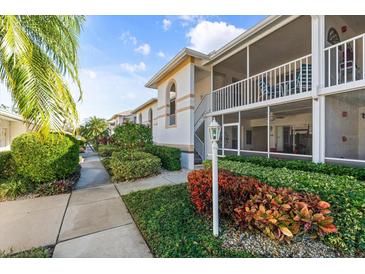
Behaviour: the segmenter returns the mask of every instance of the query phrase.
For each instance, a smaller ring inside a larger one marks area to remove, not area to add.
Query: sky
[[[157,96],[157,90],[145,88],[144,84],[160,69],[183,48],[188,47],[206,53],[219,48],[262,20],[265,16],[87,16],[80,38],[79,57],[79,67],[80,77],[83,93],[83,100],[77,103],[81,122],[93,115],[107,119],[116,113],[135,108],[151,98]],[[9,94],[0,86],[0,104],[10,104]],[[78,99],[78,92],[74,85],[71,85],[74,97]]]

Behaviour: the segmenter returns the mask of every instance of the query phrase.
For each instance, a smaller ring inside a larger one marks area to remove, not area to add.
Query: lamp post
[[[217,123],[215,119],[213,117],[213,120],[209,126],[208,127],[210,139],[212,143],[212,184],[213,196],[212,194],[213,202],[213,234],[214,236],[218,236],[219,232],[219,219],[218,196],[218,146],[217,142],[219,141],[221,126]]]

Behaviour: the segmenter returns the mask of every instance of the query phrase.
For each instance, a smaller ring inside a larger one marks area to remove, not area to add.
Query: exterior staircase
[[[205,129],[204,118],[205,114],[210,112],[210,105],[211,99],[210,101],[211,96],[212,95],[208,94],[203,97],[203,98],[197,107],[194,112],[194,160],[195,164],[201,164],[204,159],[205,161],[205,138],[204,133],[205,135]]]

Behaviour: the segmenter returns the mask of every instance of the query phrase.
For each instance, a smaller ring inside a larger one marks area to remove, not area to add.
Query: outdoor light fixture
[[[220,137],[221,127],[216,121],[213,117],[213,120],[209,126],[208,125],[209,134],[212,144],[212,188],[213,196],[212,194],[213,202],[213,235],[218,237],[219,233],[219,220],[218,197],[218,146],[217,142],[218,142]]]
[[[218,142],[219,140],[221,130],[221,126],[217,123],[215,119],[213,117],[213,120],[209,126],[208,127],[210,138],[211,142]]]

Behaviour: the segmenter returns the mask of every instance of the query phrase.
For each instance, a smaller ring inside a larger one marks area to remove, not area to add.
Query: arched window
[[[140,121],[138,121],[140,125],[141,123],[142,125],[142,113],[140,113],[139,116],[138,120]]]
[[[168,125],[175,125],[176,123],[176,86],[174,82],[169,86],[167,94],[168,98],[167,103],[168,101],[168,111],[167,113],[168,117]]]
[[[153,121],[153,113],[151,107],[148,112],[148,119],[149,125],[152,129]]]

